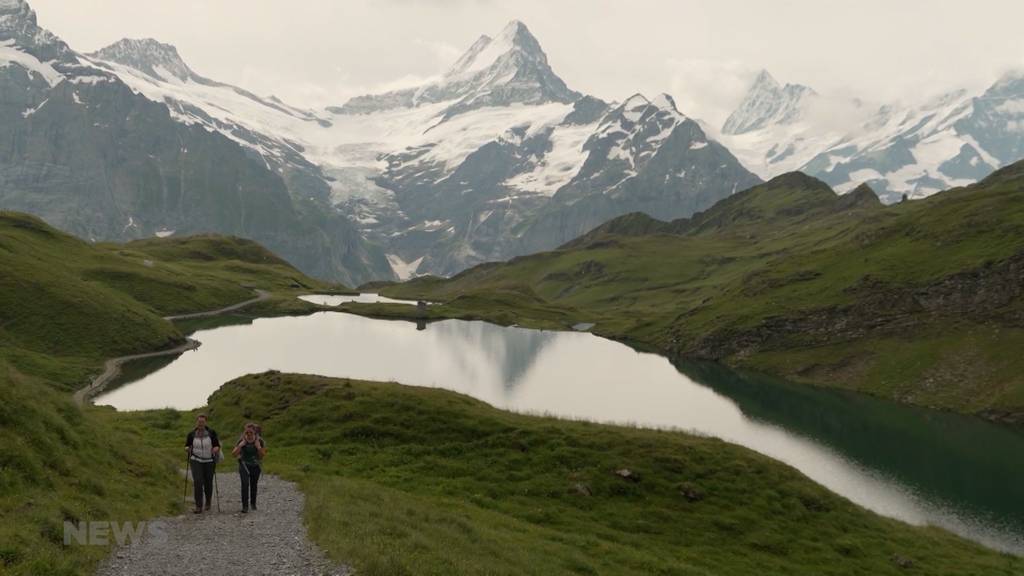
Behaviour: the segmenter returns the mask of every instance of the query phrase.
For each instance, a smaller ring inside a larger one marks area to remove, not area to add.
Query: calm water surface
[[[150,374],[96,399],[122,410],[200,407],[221,384],[238,376],[271,369],[447,388],[471,395],[500,408],[601,421],[685,429],[735,442],[787,463],[828,488],[872,510],[916,524],[933,523],[1002,550],[1024,552],[1024,433],[971,418],[910,407],[864,396],[791,384],[773,379],[737,373],[715,365],[683,364],[584,333],[538,331],[456,320],[433,323],[421,330],[411,323],[370,319],[342,313],[324,312],[308,316],[259,319],[252,323],[198,331],[193,336],[203,345]]]

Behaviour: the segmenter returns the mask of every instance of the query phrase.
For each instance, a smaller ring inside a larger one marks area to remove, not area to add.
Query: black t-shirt
[[[259,449],[258,444],[261,440],[257,440],[251,443],[243,441],[243,442],[240,446],[240,450],[239,454],[242,462],[247,465],[259,465]]]

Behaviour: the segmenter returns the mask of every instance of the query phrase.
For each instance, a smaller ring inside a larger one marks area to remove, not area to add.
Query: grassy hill
[[[108,548],[92,546],[63,547],[63,522],[103,520],[132,521],[180,510],[180,480],[174,463],[143,440],[137,427],[125,424],[114,412],[76,406],[69,395],[56,389],[61,383],[34,376],[13,367],[0,349],[0,469],[0,574],[36,576],[90,574],[95,564],[109,553]],[[163,426],[163,422],[154,419],[153,426]]]
[[[0,495],[0,574],[85,574],[109,551],[100,547],[63,547],[63,520],[139,519],[180,510],[180,484],[175,468],[181,464],[147,442],[147,436],[167,425],[178,425],[177,414],[156,412],[143,417],[144,425],[105,409],[76,407],[69,392],[80,387],[101,370],[104,358],[156,350],[184,340],[180,329],[161,317],[168,314],[215,309],[251,298],[255,287],[281,294],[281,302],[294,300],[292,286],[324,287],[254,243],[242,239],[212,236],[135,242],[127,245],[93,245],[62,233],[29,215],[0,211]]]
[[[161,317],[171,314],[215,309],[251,298],[255,287],[277,292],[296,286],[323,288],[323,283],[310,279],[255,243],[237,238],[209,236],[138,241],[125,245],[106,244],[94,245],[60,232],[30,215],[0,211],[0,346],[13,367],[32,374],[47,376],[61,388],[79,388],[104,358],[165,348],[184,339],[179,330]]]
[[[882,206],[867,187],[839,197],[822,182],[798,173],[788,174],[728,198],[695,217],[666,224],[638,214],[620,218],[555,251],[477,267],[446,281],[430,277],[383,289],[390,296],[445,301],[430,311],[432,316],[477,317],[507,323],[565,327],[575,322],[597,322],[596,333],[687,357],[722,361],[821,385],[850,388],[921,405],[958,410],[1011,421],[1024,421],[1024,357],[1009,352],[1024,344],[1024,162],[999,171],[978,184],[891,206]]]
[[[740,575],[783,574],[1021,574],[1024,568],[1020,558],[994,553],[935,528],[917,528],[873,514],[826,490],[792,468],[733,444],[683,433],[646,430],[512,414],[445,390],[270,372],[236,379],[211,396],[208,412],[222,429],[237,429],[247,420],[258,420],[271,440],[270,469],[298,481],[307,495],[307,521],[312,535],[336,560],[354,564],[361,575],[432,574],[619,574]]]

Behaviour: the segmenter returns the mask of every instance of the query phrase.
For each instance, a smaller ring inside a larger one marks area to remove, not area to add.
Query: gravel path
[[[255,292],[257,296],[251,299],[216,310],[202,312],[165,316],[164,319],[171,321],[210,317],[219,315],[238,310],[258,302],[269,299],[270,293],[266,291],[257,289]]]
[[[72,397],[77,405],[84,405],[85,401],[103,390],[107,384],[120,374],[122,365],[134,360],[169,355],[178,355],[188,351],[198,349],[200,345],[198,341],[188,338],[185,343],[174,348],[160,351],[125,356],[109,359],[104,363],[104,372],[98,376],[87,386],[76,391]]]
[[[192,575],[215,576],[344,576],[351,573],[347,566],[332,567],[318,549],[308,539],[301,515],[305,498],[295,484],[270,475],[260,478],[259,511],[240,514],[239,477],[234,473],[219,473],[218,477],[221,513],[217,513],[216,500],[211,512],[195,515],[190,512],[181,516],[154,520],[161,529],[156,536],[151,532],[135,543],[116,548],[109,559],[99,569],[97,576],[187,576]],[[188,505],[191,510],[191,490]]]
[[[74,393],[73,398],[76,404],[81,406],[89,399],[103,390],[106,384],[118,376],[122,365],[127,362],[140,359],[160,356],[181,354],[187,351],[198,349],[200,343],[190,338],[185,343],[171,349],[125,356],[109,359],[104,363],[104,372],[92,380],[90,384]],[[210,311],[178,315],[164,316],[165,320],[172,321],[216,316],[241,309],[255,303],[266,300],[270,297],[270,292],[258,289],[254,292],[258,295],[251,299],[219,309]]]

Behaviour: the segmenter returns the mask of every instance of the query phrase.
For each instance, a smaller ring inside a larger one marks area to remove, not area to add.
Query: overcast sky
[[[781,82],[805,83],[826,94],[847,94],[873,100],[909,99],[960,86],[980,89],[1011,67],[1024,67],[1024,0],[517,0],[508,2],[472,0],[28,0],[38,13],[40,24],[62,37],[76,50],[89,52],[123,37],[151,37],[176,45],[186,62],[200,74],[304,106],[340,104],[353,95],[407,86],[441,73],[481,34],[496,35],[509,19],[521,19],[539,39],[553,68],[571,88],[610,100],[620,100],[636,92],[673,94],[682,112],[720,125],[757,69],[766,68]]]

